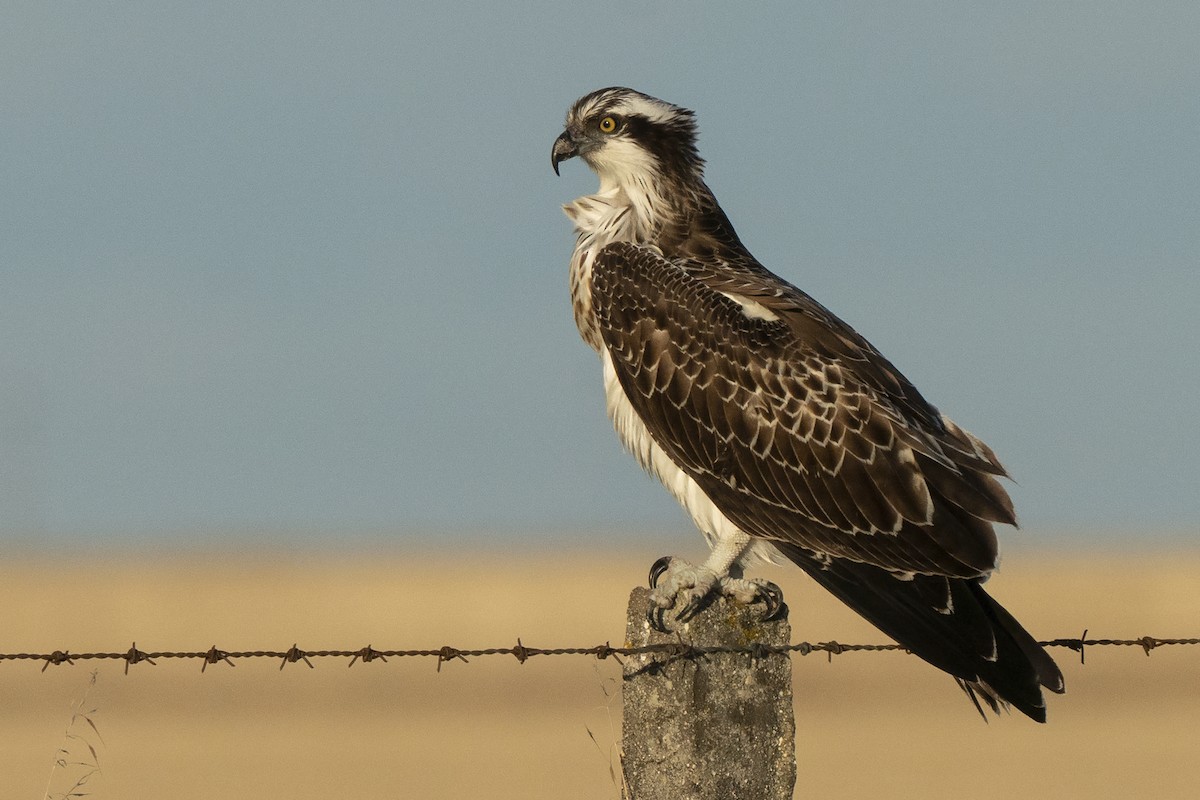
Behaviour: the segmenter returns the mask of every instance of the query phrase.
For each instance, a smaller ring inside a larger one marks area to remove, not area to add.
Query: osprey
[[[570,264],[570,289],[578,331],[601,358],[608,413],[623,444],[681,503],[712,547],[703,565],[665,557],[651,567],[651,622],[662,629],[662,610],[678,607],[677,619],[688,620],[715,591],[747,603],[762,600],[769,616],[786,613],[777,588],[765,580],[744,578],[744,567],[760,560],[789,560],[906,649],[953,676],[975,704],[981,699],[994,711],[1010,704],[1037,721],[1046,721],[1041,686],[1062,693],[1063,677],[1048,653],[982,588],[999,559],[993,523],[1016,524],[1011,500],[996,478],[1007,474],[990,448],[935,409],[900,372],[855,330],[798,288],[765,269],[744,246],[704,180],[693,112],[623,87],[594,91],[575,102],[552,149],[552,166],[579,155],[599,177],[599,191],[563,206],[579,237]]]

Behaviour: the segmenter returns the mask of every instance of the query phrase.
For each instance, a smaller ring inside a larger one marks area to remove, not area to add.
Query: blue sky
[[[597,361],[573,330],[565,281],[573,235],[558,207],[596,184],[579,161],[554,178],[548,153],[570,102],[604,85],[629,85],[697,111],[710,184],[755,255],[859,328],[945,412],[992,444],[1019,482],[1012,490],[1026,528],[1200,531],[1200,274],[1200,7],[1190,3],[945,3],[849,4],[441,4],[11,4],[0,37],[0,536],[193,536],[238,530],[389,531],[420,538],[428,530],[573,531],[687,527],[675,504],[622,453],[604,416]]]

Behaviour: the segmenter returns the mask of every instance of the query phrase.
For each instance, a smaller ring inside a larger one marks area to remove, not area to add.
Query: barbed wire
[[[589,656],[600,660],[641,655],[663,655],[674,658],[697,658],[713,654],[746,654],[755,658],[792,653],[804,656],[820,652],[826,653],[831,662],[834,655],[852,652],[908,651],[899,644],[849,644],[832,641],[812,643],[804,642],[782,646],[759,644],[744,646],[699,646],[682,641],[634,646],[613,647],[608,643],[587,647],[542,648],[526,646],[518,638],[516,646],[466,649],[448,646],[432,649],[377,649],[370,645],[356,649],[303,650],[295,643],[287,650],[261,650],[227,651],[214,646],[202,651],[140,651],[135,642],[125,652],[73,652],[68,649],[44,653],[0,653],[0,661],[41,661],[43,673],[48,667],[93,660],[123,660],[127,675],[130,666],[145,663],[153,665],[161,659],[196,659],[202,661],[201,671],[222,662],[232,667],[235,659],[279,659],[281,671],[286,665],[302,662],[315,669],[312,659],[333,658],[348,659],[350,668],[359,662],[386,661],[390,658],[436,658],[439,673],[444,662],[457,661],[467,662],[469,658],[501,655],[515,657],[520,664],[535,656]],[[1079,653],[1083,664],[1085,649],[1098,646],[1141,647],[1148,657],[1153,649],[1166,646],[1200,645],[1200,638],[1164,638],[1145,636],[1130,639],[1088,638],[1086,629],[1080,637],[1052,639],[1038,642],[1045,647],[1064,647]]]

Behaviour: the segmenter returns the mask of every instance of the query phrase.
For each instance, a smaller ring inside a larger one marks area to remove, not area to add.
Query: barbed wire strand
[[[227,651],[214,646],[202,651],[144,651],[137,648],[136,642],[125,652],[74,652],[69,649],[57,650],[50,653],[0,653],[0,661],[41,661],[43,673],[48,667],[93,660],[124,660],[126,675],[130,666],[145,663],[153,665],[161,659],[196,659],[202,662],[201,671],[222,662],[233,668],[236,659],[280,659],[280,671],[289,664],[301,662],[314,669],[313,659],[331,658],[350,659],[347,666],[392,658],[435,658],[439,673],[443,663],[457,660],[465,663],[471,658],[500,655],[515,657],[521,664],[534,656],[589,656],[600,660],[641,655],[661,655],[677,658],[696,658],[712,654],[747,654],[757,658],[774,654],[797,653],[802,656],[824,651],[831,662],[834,655],[852,652],[908,651],[899,644],[849,644],[832,641],[812,643],[804,642],[782,646],[756,644],[747,646],[697,646],[684,641],[636,646],[613,647],[608,643],[587,647],[542,648],[526,646],[518,638],[516,646],[466,649],[448,646],[432,649],[377,649],[370,645],[356,649],[303,650],[295,643],[288,650],[269,650]],[[1079,653],[1082,664],[1086,648],[1106,646],[1142,648],[1148,657],[1153,649],[1166,646],[1200,645],[1200,638],[1164,638],[1145,636],[1130,639],[1088,638],[1086,629],[1080,637],[1054,639],[1038,642],[1045,647],[1064,647]]]

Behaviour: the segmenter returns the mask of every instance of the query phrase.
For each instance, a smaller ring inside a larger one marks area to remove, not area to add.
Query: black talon
[[[766,606],[766,612],[762,618],[764,622],[787,618],[788,608],[786,604],[783,600],[782,593],[778,586],[772,583],[768,583],[762,587],[762,600]]]
[[[781,602],[773,610],[769,610],[767,614],[764,614],[763,621],[772,621],[786,619],[789,613],[789,609],[786,603]]]
[[[711,604],[715,597],[715,593],[711,592],[703,596],[690,599],[676,615],[677,622],[686,622],[692,619]]]
[[[670,629],[666,627],[664,619],[664,609],[654,604],[652,604],[647,614],[647,619],[652,628],[662,633],[671,633]]]
[[[655,561],[652,565],[649,572],[649,586],[651,589],[656,588],[658,581],[664,573],[668,570],[672,557],[670,556],[663,556]]]

